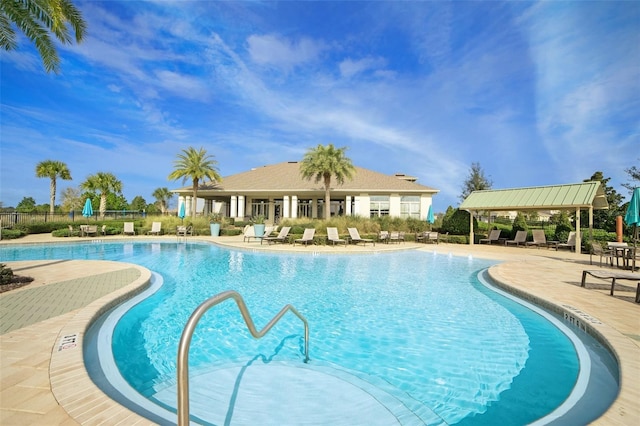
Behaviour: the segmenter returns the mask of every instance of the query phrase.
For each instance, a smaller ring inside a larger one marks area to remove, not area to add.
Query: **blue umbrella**
[[[179,207],[178,216],[182,220],[184,219],[185,215],[185,206],[184,202],[181,202]]]
[[[634,189],[631,200],[628,205],[624,220],[627,225],[640,225],[640,187]]]
[[[89,198],[87,198],[83,209],[82,211],[82,215],[87,218],[93,216],[93,211],[91,201]]]
[[[624,219],[627,225],[634,225],[634,234],[633,232],[634,243],[633,262],[632,271],[635,271],[636,260],[635,250],[637,250],[638,230],[638,225],[640,225],[640,187],[635,188],[628,206]]]
[[[432,210],[432,206],[430,205],[428,210],[427,219],[426,219],[429,224],[433,224],[435,222],[435,218]]]

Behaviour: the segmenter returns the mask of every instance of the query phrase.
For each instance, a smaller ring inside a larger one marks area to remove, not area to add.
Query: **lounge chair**
[[[159,236],[161,232],[161,227],[162,223],[160,222],[154,222],[153,221],[151,230],[146,233],[150,235],[155,235]]]
[[[133,222],[125,222],[124,224],[123,235],[135,235],[134,224]]]
[[[480,244],[484,243],[491,244],[499,241],[501,230],[497,229],[493,229],[495,230],[491,230],[489,237],[480,239],[479,242]]]
[[[243,230],[243,241],[246,242],[250,241],[252,238],[256,238],[254,226],[250,225],[246,225]]]
[[[280,231],[277,236],[267,236],[262,238],[261,241],[261,245],[265,240],[268,244],[281,242],[282,243],[286,242],[288,239],[288,235],[290,231],[291,227],[283,227]]]
[[[546,237],[544,230],[532,230],[533,241],[526,242],[526,246],[536,246],[539,248],[542,246],[549,248],[549,245],[554,245],[558,243],[557,241],[551,241],[547,242]]]
[[[606,280],[611,279],[611,286],[610,295],[613,297],[616,280],[620,280],[620,279],[632,281],[638,281],[636,291],[635,302],[640,304],[640,274],[633,273],[612,271],[606,270],[583,270],[581,283],[581,287],[586,287],[586,280],[587,274],[597,278]]]
[[[512,240],[508,240],[506,241],[506,245],[513,245],[518,246],[522,244],[523,246],[526,242],[527,236],[527,231],[521,230],[522,231],[517,231],[516,234],[515,238]]]
[[[561,248],[568,248],[573,251],[575,251],[576,243],[576,233],[575,231],[571,231],[568,236],[567,242],[565,243],[558,243],[556,246],[556,250],[557,250]]]
[[[388,243],[389,239],[389,235],[390,236],[388,231],[381,230],[378,235],[378,240],[379,242]]]
[[[294,240],[294,244],[299,243],[307,245],[314,242],[315,228],[306,228],[304,231],[302,238],[296,239]]]
[[[608,262],[612,268],[613,266],[613,258],[616,256],[611,249],[604,250],[600,243],[592,242],[591,245],[590,260],[590,264],[592,264],[592,256],[595,255],[600,257],[600,267],[602,267],[602,262],[603,258],[610,260]]]
[[[336,227],[327,227],[327,242],[333,244],[331,245],[341,244],[345,244],[346,247],[347,240],[341,239],[339,237],[338,231]]]
[[[347,228],[350,235],[349,241],[352,243],[356,244],[361,243],[366,246],[366,243],[369,242],[373,244],[375,247],[375,241],[372,239],[361,238],[359,234],[359,232],[357,228]]]

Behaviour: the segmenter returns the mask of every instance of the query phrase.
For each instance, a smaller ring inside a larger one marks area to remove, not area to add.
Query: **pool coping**
[[[150,282],[151,271],[131,263],[143,272],[137,280],[117,291],[96,300],[80,310],[61,328],[51,352],[49,374],[51,390],[57,402],[73,420],[81,424],[155,424],[114,401],[100,390],[92,381],[84,367],[82,345],[84,333],[100,315],[115,305],[147,288]],[[489,268],[489,274],[496,283],[507,290],[548,309],[564,314],[578,315],[583,321],[587,330],[609,348],[618,361],[620,369],[620,392],[614,402],[602,416],[592,423],[606,425],[616,424],[629,425],[636,424],[640,416],[636,401],[640,399],[640,385],[637,379],[640,375],[640,346],[630,338],[604,322],[597,320],[597,314],[582,306],[575,307],[558,297],[550,296],[543,286],[539,288],[524,287],[513,282],[514,269],[518,275],[526,274],[522,267],[531,267],[533,262],[518,260],[504,261]],[[469,246],[455,247],[448,245],[435,246],[413,245],[413,247],[399,247],[395,249],[416,249],[437,252],[468,251]],[[598,299],[597,306],[602,302],[615,300],[600,292],[595,291],[587,296]],[[256,249],[239,243],[222,244],[228,248]],[[64,344],[69,342],[70,336],[74,336],[75,348],[61,349]],[[485,253],[482,257],[499,260],[483,246]],[[213,238],[193,240],[218,244]],[[584,295],[586,290],[569,288],[569,292],[579,291]],[[630,309],[638,309],[637,305],[630,304]],[[306,252],[288,249],[284,251]],[[631,314],[638,316],[638,311]]]

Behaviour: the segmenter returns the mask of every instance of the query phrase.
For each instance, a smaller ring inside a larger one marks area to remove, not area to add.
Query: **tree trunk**
[[[55,205],[56,185],[56,181],[55,177],[51,178],[50,185],[50,214],[53,215],[54,213]]]
[[[99,210],[100,212],[100,218],[103,220],[105,215],[106,209],[107,196],[105,192],[101,194]]]
[[[195,220],[196,215],[197,197],[198,183],[199,183],[198,179],[194,179],[193,182],[193,190],[192,203],[191,214],[192,220]]]
[[[331,175],[325,175],[324,177],[325,191],[325,210],[324,212],[325,220],[328,220],[330,217],[330,193]]]

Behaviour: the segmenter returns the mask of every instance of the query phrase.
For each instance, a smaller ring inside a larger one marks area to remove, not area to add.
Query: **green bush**
[[[1,234],[2,239],[16,239],[21,238],[27,235],[27,234],[28,233],[21,229],[17,229],[13,228],[15,229],[2,229]]]
[[[468,235],[470,232],[470,213],[466,211],[457,209],[450,215],[446,215],[443,221],[441,232],[445,233],[447,232],[451,235]],[[477,228],[477,221],[474,216],[473,221],[474,230]]]
[[[565,242],[569,239],[568,238],[569,233],[573,230],[571,226],[567,224],[563,223],[556,225],[554,240],[558,241]]]
[[[12,269],[5,266],[7,265],[3,264],[0,264],[0,284],[7,284],[11,283],[12,280],[14,275]]]
[[[513,221],[511,238],[515,238],[516,233],[519,231],[528,231],[528,225],[527,225],[525,216],[520,212],[517,212],[516,216]]]

